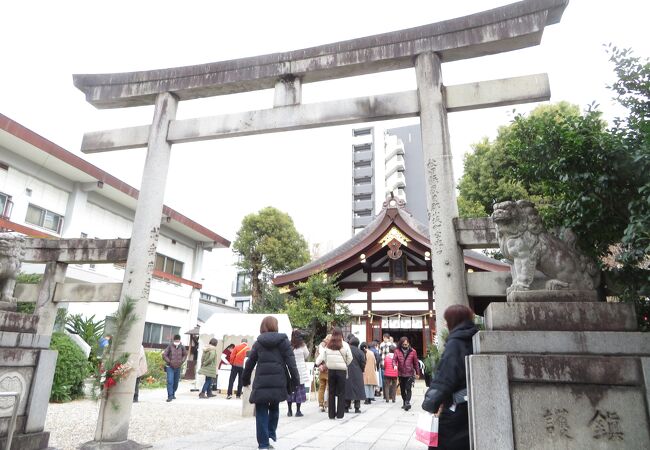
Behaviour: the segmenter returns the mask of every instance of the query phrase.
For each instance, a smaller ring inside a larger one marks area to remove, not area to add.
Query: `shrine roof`
[[[428,227],[421,223],[406,209],[403,201],[396,199],[390,199],[383,203],[383,208],[365,228],[343,244],[311,262],[290,272],[275,277],[272,282],[277,286],[281,286],[302,281],[312,275],[321,271],[329,271],[352,261],[358,262],[360,254],[369,249],[377,249],[379,242],[393,227],[397,227],[410,241],[409,248],[422,255],[430,249],[430,245]],[[480,270],[493,271],[509,271],[511,267],[507,264],[472,250],[464,250],[464,261],[466,265]]]
[[[73,183],[80,183],[88,186],[88,190],[98,191],[104,196],[135,211],[139,190],[43,137],[15,121],[0,113],[0,145],[39,165],[41,168],[49,170],[69,180]],[[194,221],[168,206],[163,205],[162,217],[167,220],[164,225],[198,242],[203,242],[206,249],[214,247],[226,248],[230,246],[230,241],[204,226]]]

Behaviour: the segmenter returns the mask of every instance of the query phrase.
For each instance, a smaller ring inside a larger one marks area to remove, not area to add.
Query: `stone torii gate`
[[[442,84],[441,63],[521,49],[539,44],[546,25],[558,23],[569,0],[526,0],[480,13],[409,29],[287,52],[185,67],[126,73],[74,75],[74,85],[85,93],[87,101],[100,109],[155,105],[152,124],[114,130],[85,133],[81,151],[88,153],[144,147],[148,148],[128,259],[122,296],[138,299],[136,311],[139,319],[130,331],[124,351],[136,354],[141,340],[159,230],[159,223],[172,144],[416,116],[420,116],[429,210],[429,226],[432,250],[432,272],[436,297],[436,310],[443,311],[451,304],[468,304],[462,253],[453,220],[457,214],[447,116],[451,112],[546,100],[551,97],[547,74],[448,86]],[[301,84],[411,67],[415,68],[418,90],[310,104],[301,104]],[[175,120],[178,101],[265,89],[275,88],[273,108],[209,117]],[[102,408],[95,440],[110,448],[126,446],[134,377],[114,388],[118,409]],[[445,327],[442,315],[437,315],[437,329]]]

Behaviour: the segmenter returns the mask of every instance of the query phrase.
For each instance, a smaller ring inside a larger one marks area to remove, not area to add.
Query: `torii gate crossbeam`
[[[155,104],[153,124],[85,134],[82,150],[87,152],[106,151],[147,146],[148,150],[126,269],[122,300],[127,296],[138,300],[136,311],[138,319],[130,331],[124,351],[136,355],[141,341],[158,236],[160,217],[172,143],[194,141],[420,115],[421,123],[432,257],[432,269],[437,311],[442,312],[451,304],[467,304],[463,261],[453,222],[457,215],[446,112],[549,99],[550,95],[546,75],[540,75],[446,87],[442,84],[441,63],[499,53],[538,45],[546,25],[558,23],[569,0],[525,0],[480,13],[414,28],[288,52],[192,66],[139,72],[92,75],[74,75],[74,84],[86,94],[87,101],[98,108],[115,108]],[[306,83],[399,69],[415,67],[418,91],[315,104],[301,104],[301,85]],[[176,105],[183,100],[272,88],[276,91],[272,109],[197,119],[175,120]],[[94,443],[88,443],[87,448],[120,448],[126,444],[135,377],[112,388],[112,401],[118,408],[102,406]],[[445,327],[441,314],[437,314],[437,329]]]

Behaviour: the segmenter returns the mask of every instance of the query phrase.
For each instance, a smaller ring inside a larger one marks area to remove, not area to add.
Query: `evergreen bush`
[[[141,378],[141,387],[149,388],[155,388],[167,385],[166,384],[166,374],[164,368],[165,364],[162,356],[162,352],[157,350],[152,351],[146,351],[145,353],[147,361],[148,369],[147,373]]]
[[[74,341],[62,332],[55,332],[52,336],[50,348],[58,351],[58,355],[50,399],[50,401],[60,403],[69,401],[83,396],[84,381],[90,372],[90,365],[83,352],[74,342]]]

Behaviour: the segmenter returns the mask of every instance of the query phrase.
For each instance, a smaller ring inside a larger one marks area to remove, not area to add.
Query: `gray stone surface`
[[[605,385],[623,385],[638,386],[643,384],[640,359],[635,357],[587,356],[572,355],[568,356],[552,355],[508,355],[508,372],[510,381],[531,382],[596,384]]]
[[[599,302],[597,291],[593,290],[548,290],[534,289],[536,290],[510,292],[507,297],[507,302]]]
[[[571,331],[637,331],[637,320],[634,305],[629,303],[581,302],[537,302],[515,303],[510,302],[506,303],[491,303],[485,311],[485,330]]]
[[[40,433],[20,434],[15,434],[12,440],[11,450],[39,450],[48,449],[49,432],[38,432]],[[5,448],[6,442],[6,438],[0,438],[0,448]]]
[[[47,411],[58,353],[56,350],[41,350],[38,360],[38,364],[34,372],[32,388],[27,409],[27,418],[25,432],[39,432],[44,430],[44,426],[47,414]]]
[[[555,385],[520,383],[512,383],[510,389],[512,400],[512,416],[516,449],[582,449],[586,450],[605,449],[650,449],[650,441],[644,396],[640,387],[618,387],[587,385]]]
[[[501,450],[514,449],[509,386],[507,357],[503,355],[473,355],[468,357],[467,364],[467,375],[469,404],[470,438],[473,448],[484,450]],[[486,422],[485,418],[490,418]]]
[[[650,355],[650,333],[634,332],[604,332],[588,331],[584,332],[536,331],[481,331],[473,337],[474,352],[483,354],[488,353],[529,353],[607,355]]]
[[[429,224],[429,234],[431,250],[431,270],[434,285],[437,311],[444,311],[450,306],[456,304],[468,304],[463,253],[457,241],[455,228],[452,219],[458,216],[447,115],[442,94],[442,84],[441,61],[439,55],[430,52],[418,55],[415,61],[415,69],[421,110],[420,114],[422,145]],[[436,329],[440,331],[447,327],[442,314],[436,314]]]
[[[499,272],[472,272],[466,274],[468,295],[474,297],[506,297],[506,289],[512,282],[512,277],[510,271],[501,271]],[[547,278],[540,273],[534,279],[531,285],[532,289],[544,289]]]
[[[125,272],[124,285],[121,297],[121,305],[129,298],[135,300],[132,314],[135,318],[125,337],[125,343],[116,350],[136,356],[140,349],[149,299],[150,287],[156,256],[156,248],[160,232],[160,225],[165,187],[171,155],[171,145],[166,139],[169,122],[175,118],[178,105],[178,98],[169,93],[163,93],[157,96],[150,135],[148,140],[149,146],[145,163],[132,232]],[[122,442],[128,439],[129,420],[135,383],[135,375],[132,371],[123,382],[119,383],[111,389],[108,399],[101,400],[95,441]]]
[[[49,348],[51,336],[28,333],[23,333],[0,331],[0,347],[11,348]]]
[[[32,382],[34,371],[34,367],[0,367],[0,391],[7,392],[18,392],[20,396],[18,411],[18,415],[25,414],[30,388]],[[4,397],[0,399],[0,417],[10,417],[13,411],[15,399],[13,398]],[[20,430],[17,426],[16,430]]]
[[[34,315],[0,310],[0,331],[10,331],[28,333],[35,333],[39,318]]]
[[[0,367],[36,366],[39,350],[33,349],[3,348],[0,348]]]
[[[412,67],[416,56],[426,52],[436,52],[445,62],[514,50],[539,44],[545,26],[558,22],[568,0],[527,0],[513,4],[463,17],[409,29],[287,52],[193,66],[139,72],[97,75],[74,75],[74,84],[86,94],[86,100],[99,108],[110,108],[153,104],[158,93],[172,92],[182,100],[247,91],[273,88],[278,79],[287,76],[300,77],[302,84],[330,79]]]
[[[647,414],[650,419],[650,358],[646,357],[640,359],[642,369],[643,383],[645,389],[646,402]]]

